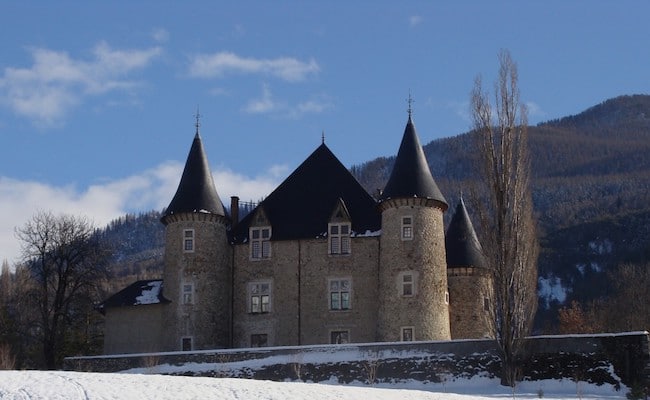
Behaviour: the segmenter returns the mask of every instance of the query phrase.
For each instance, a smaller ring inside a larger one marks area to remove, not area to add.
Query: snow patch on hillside
[[[542,306],[547,309],[548,309],[551,302],[555,301],[562,303],[566,300],[568,292],[570,289],[563,286],[560,278],[551,275],[548,277],[538,277],[538,291],[539,297],[543,302]]]
[[[588,243],[588,246],[591,252],[595,254],[602,255],[611,254],[613,250],[613,243],[608,239],[597,239]]]

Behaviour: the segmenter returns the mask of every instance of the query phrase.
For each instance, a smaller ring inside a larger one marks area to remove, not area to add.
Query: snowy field
[[[466,400],[470,399],[489,400],[513,399],[510,389],[499,385],[497,381],[477,378],[438,384],[405,383],[397,385],[370,387],[360,383],[354,386],[288,382],[283,383],[242,379],[183,377],[158,375],[91,373],[52,371],[0,371],[0,399],[62,399],[71,400],[78,399],[107,400],[111,399],[158,400],[210,399],[249,400],[265,399],[270,400],[335,400],[352,399],[375,400],[401,399],[408,400]],[[534,399],[538,398],[553,399],[625,399],[626,387],[617,392],[610,386],[596,386],[568,381],[544,381],[523,383],[516,388],[515,397],[521,399]]]

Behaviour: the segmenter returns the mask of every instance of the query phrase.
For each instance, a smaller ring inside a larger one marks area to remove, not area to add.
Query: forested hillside
[[[579,114],[529,127],[533,174],[532,189],[542,248],[539,264],[540,287],[540,311],[538,317],[538,331],[555,324],[558,308],[576,299],[584,305],[607,294],[612,290],[611,273],[622,263],[644,263],[650,255],[650,123],[650,95],[633,95],[608,100]],[[115,248],[112,272],[124,280],[160,276],[162,271],[163,225],[159,222],[160,212],[151,212],[137,216],[128,215],[111,223],[100,235]],[[467,201],[473,188],[475,154],[471,133],[466,133],[455,137],[436,140],[425,145],[424,149],[433,175],[451,206],[455,205],[462,191]],[[385,185],[395,157],[382,157],[352,167],[351,171],[371,194]]]
[[[110,286],[112,291],[119,290],[136,280],[156,278],[162,276],[164,244],[164,227],[160,221],[161,211],[151,211],[139,214],[128,214],[109,223],[105,228],[98,230],[97,234],[104,245],[112,249],[112,257],[109,269],[112,277]]]

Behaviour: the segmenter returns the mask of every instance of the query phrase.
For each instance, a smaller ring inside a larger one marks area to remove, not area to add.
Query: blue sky
[[[387,1],[329,2],[321,1],[197,2],[145,1],[67,1],[49,2],[19,1],[0,4],[0,210],[0,259],[15,260],[20,250],[12,232],[40,209],[88,216],[100,226],[122,214],[166,207],[177,185],[194,132],[194,116],[200,108],[201,132],[219,193],[225,203],[232,194],[255,201],[268,193],[319,145],[324,131],[326,143],[346,166],[396,153],[404,129],[409,91],[413,97],[414,120],[422,142],[463,133],[469,129],[468,101],[475,77],[480,74],[489,88],[495,77],[499,49],[508,49],[519,66],[521,98],[528,106],[531,124],[575,113],[620,94],[650,93],[649,3],[644,1],[517,1],[399,2]]]

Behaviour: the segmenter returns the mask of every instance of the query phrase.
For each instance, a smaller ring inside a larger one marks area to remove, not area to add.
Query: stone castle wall
[[[301,344],[316,344],[331,343],[331,335],[341,331],[349,333],[348,342],[370,342],[376,340],[377,300],[378,253],[379,241],[377,237],[352,238],[350,255],[327,255],[327,240],[316,240],[302,241],[301,262],[301,279],[303,283],[300,295],[302,304],[301,321],[302,325]],[[351,297],[349,310],[329,310],[329,282],[333,279],[351,279]]]
[[[453,339],[461,338],[476,339],[493,337],[490,321],[490,294],[492,289],[491,278],[487,270],[483,269],[471,268],[449,268],[447,272],[450,300],[449,308],[451,335]]]
[[[128,307],[110,307],[105,310],[104,353],[107,354],[130,353],[146,351],[152,352],[161,349],[162,333],[161,329],[163,314],[166,304],[151,304]]]
[[[268,346],[275,346],[324,343],[330,342],[332,332],[347,331],[351,342],[375,341],[377,302],[378,237],[353,237],[351,241],[351,253],[347,255],[328,255],[328,242],[326,238],[318,239],[271,242],[271,255],[270,259],[250,260],[248,244],[235,245],[234,254],[234,347],[248,347],[252,345],[251,335],[267,334]],[[329,310],[329,279],[349,279],[351,283],[351,306],[349,310]],[[269,313],[250,313],[250,284],[269,282],[271,287],[271,303]]]
[[[231,274],[232,251],[226,235],[225,220],[221,217],[207,213],[184,213],[167,216],[165,255],[164,284],[163,295],[172,302],[167,306],[161,329],[165,332],[162,348],[169,351],[180,350],[182,338],[192,338],[192,349],[225,348],[230,346]],[[194,250],[189,252],[184,251],[184,232],[187,228],[194,230]],[[184,285],[191,285],[190,293],[184,293]],[[192,297],[189,301],[184,297],[188,294]]]
[[[401,328],[412,326],[415,340],[446,340],[451,339],[449,321],[444,227],[441,209],[427,204],[427,199],[390,199],[391,204],[384,207],[382,214],[382,226],[379,282],[379,311],[378,336],[381,341],[400,341]],[[399,291],[400,274],[406,272],[414,272],[417,277],[415,288],[415,294],[408,296],[401,295]],[[413,222],[413,238],[409,240],[401,240],[402,217],[411,217]]]
[[[499,377],[500,365],[496,343],[492,340],[462,340],[458,341],[382,343],[310,346],[161,353],[90,357],[71,357],[64,360],[65,370],[105,372],[159,373],[219,377],[235,377],[281,381],[294,380],[331,383],[333,378],[340,383],[359,382],[376,383],[412,380],[435,384],[460,378],[485,377]],[[647,331],[617,334],[583,335],[534,337],[526,339],[528,354],[521,362],[522,380],[566,379],[597,384],[610,384],[614,386],[648,384],[649,340]]]

